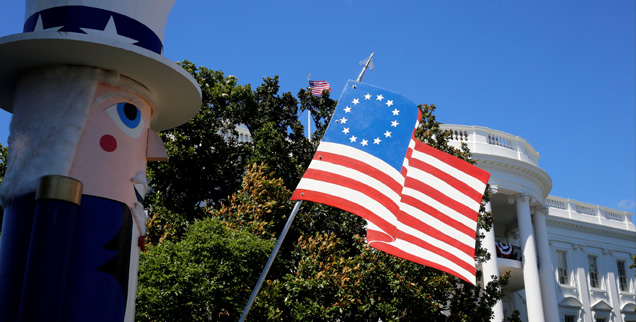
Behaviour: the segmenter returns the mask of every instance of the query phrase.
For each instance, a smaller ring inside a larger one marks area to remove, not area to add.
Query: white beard
[[[69,175],[78,145],[87,121],[98,80],[120,76],[116,73],[109,72],[95,68],[67,66],[59,66],[31,72],[22,77],[16,88],[9,140],[8,167],[0,189],[0,200],[5,207],[16,197],[35,192],[39,179],[45,175]]]

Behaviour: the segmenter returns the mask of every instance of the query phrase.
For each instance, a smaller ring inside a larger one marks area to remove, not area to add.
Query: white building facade
[[[501,275],[509,270],[511,274],[509,284],[504,289],[505,298],[495,306],[493,321],[503,321],[518,310],[523,321],[572,322],[636,322],[636,285],[635,270],[629,267],[633,262],[632,257],[636,255],[636,228],[632,222],[632,213],[607,208],[549,195],[552,185],[549,175],[538,166],[539,154],[523,138],[483,127],[455,125],[442,125],[444,129],[451,131],[453,146],[459,146],[463,141],[467,144],[477,162],[477,166],[491,173],[490,183],[493,194],[487,208],[491,210],[494,218],[494,226],[489,232],[485,232],[484,246],[492,255],[490,260],[481,266],[484,276],[482,283],[491,281],[491,275]]]

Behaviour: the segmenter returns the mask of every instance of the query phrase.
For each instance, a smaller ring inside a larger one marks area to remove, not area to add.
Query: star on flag
[[[415,120],[410,115],[400,116],[400,112],[397,107],[391,111],[385,107],[395,105],[393,96],[400,96],[387,91],[376,95],[376,100],[371,100],[371,93],[355,95],[348,100],[352,104],[357,107],[355,109],[345,105],[345,107],[338,110],[333,116],[338,125],[334,124],[329,126],[343,126],[339,131],[345,139],[351,143],[358,143],[357,147],[361,149],[384,146],[391,142],[379,139],[382,135],[387,139],[392,139],[392,132],[398,130],[398,126],[409,118]],[[378,119],[368,120],[369,115],[378,115]],[[373,141],[373,146],[368,143]]]

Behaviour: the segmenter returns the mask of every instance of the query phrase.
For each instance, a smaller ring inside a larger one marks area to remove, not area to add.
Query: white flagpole
[[[310,131],[311,123],[311,111],[309,108],[308,113],[308,135],[307,135],[310,142],[311,142],[311,129]],[[308,74],[308,83],[310,80],[310,74]]]
[[[244,322],[247,316],[252,305],[255,300],[266,277],[270,269],[282,243],[295,217],[299,210],[302,203],[302,199],[296,202],[296,203],[288,219],[268,260],[262,272],[256,285],[253,290],[249,299],[239,320],[239,322]],[[360,82],[365,72],[369,65],[373,66],[371,62],[373,57],[374,53],[372,53],[365,63],[362,71],[358,77],[357,81]],[[308,79],[309,81],[310,74],[308,74]]]
[[[308,138],[311,143],[311,132],[310,128],[311,124],[310,121],[311,123],[311,112],[312,111],[308,110]]]

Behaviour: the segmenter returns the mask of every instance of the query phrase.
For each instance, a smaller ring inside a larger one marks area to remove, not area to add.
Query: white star
[[[64,27],[62,26],[57,26],[45,29],[44,29],[42,21],[42,17],[43,16],[39,15],[37,21],[36,20],[36,25],[33,31],[35,32],[46,31],[58,31]]]
[[[368,145],[368,140],[362,140],[362,143],[361,141],[362,146],[364,146]]]
[[[352,136],[350,139],[351,142],[356,142],[357,138],[358,137]]]
[[[38,15],[38,16],[34,30],[34,32],[41,31],[43,30],[43,24],[41,19],[41,15]]]
[[[393,115],[399,115],[399,110],[396,109],[392,111]]]
[[[369,94],[367,94],[364,96],[366,100],[369,100],[371,97],[371,95]]]
[[[374,140],[374,144],[378,144],[379,145],[381,141],[379,137],[375,139]]]
[[[391,137],[391,132],[389,132],[388,130],[384,133],[385,137]]]
[[[104,30],[100,30],[85,28],[79,28],[83,31],[88,34],[99,36],[116,40],[126,43],[134,44],[137,40],[119,35],[114,21],[112,16],[111,16]]]
[[[391,123],[392,128],[393,127],[398,127],[396,126],[400,124],[397,122],[397,120],[393,121]]]
[[[380,94],[381,95],[377,95],[376,101],[377,100],[383,101],[382,100],[384,97]]]
[[[393,100],[388,100],[386,104],[388,107],[392,106],[393,104]]]
[[[342,132],[345,134],[348,134],[349,132],[349,128],[344,128]]]
[[[352,103],[355,105],[359,104],[359,99],[357,98],[355,98]]]
[[[351,112],[351,108],[347,106],[344,110],[345,112],[346,113],[350,113]]]
[[[346,124],[347,120],[348,121],[344,116],[341,120],[340,118],[340,122],[343,124]]]

